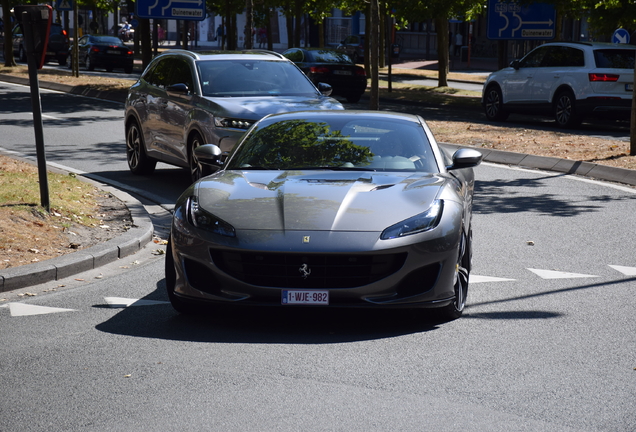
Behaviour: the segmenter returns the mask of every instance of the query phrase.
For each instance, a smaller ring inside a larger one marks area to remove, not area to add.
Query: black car
[[[346,97],[349,102],[358,102],[365,90],[367,85],[366,71],[362,67],[355,65],[348,55],[334,50],[319,48],[292,48],[284,52],[283,55],[294,62],[311,80],[316,85],[321,82],[331,85],[333,89],[333,95],[338,95]]]
[[[117,68],[124,69],[124,73],[131,73],[133,69],[134,57],[133,51],[119,38],[114,36],[100,35],[85,35],[79,39],[78,44],[79,56],[79,64],[85,66],[87,70],[91,71],[96,68],[103,68],[110,72]],[[72,66],[71,59],[73,55],[69,55],[67,64],[69,68]],[[72,53],[72,46],[68,53]]]
[[[69,41],[67,33],[59,23],[51,23],[49,34],[49,38],[46,53],[45,62],[53,61],[57,61],[59,65],[64,65],[67,60],[69,45]],[[13,29],[13,47],[14,55],[20,62],[26,62],[27,60],[24,35],[21,25],[17,24]]]
[[[365,53],[365,34],[358,34],[356,35],[350,35],[343,39],[336,49],[341,52],[343,52],[349,56],[350,56],[354,63],[359,63],[364,61]]]
[[[472,168],[481,163],[482,154],[473,149],[459,149],[451,156],[440,149],[424,120],[420,116],[382,111],[319,111],[273,114],[257,122],[244,135],[226,161],[219,147],[209,143],[194,150],[201,163],[221,164],[223,168],[191,185],[176,202],[165,264],[167,295],[177,311],[188,313],[207,303],[221,307],[248,306],[371,308],[438,308],[446,319],[459,318],[465,306],[471,265],[474,176]]]

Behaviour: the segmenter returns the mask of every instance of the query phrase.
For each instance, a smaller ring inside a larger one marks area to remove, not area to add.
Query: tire
[[[67,64],[67,60],[68,56],[64,57],[60,57],[58,58],[58,62],[59,66],[65,66]]]
[[[194,132],[190,137],[188,143],[188,157],[189,163],[190,177],[193,184],[195,182],[204,176],[204,166],[199,162],[194,153],[194,150],[198,147],[204,144],[203,140],[201,136],[198,132]]]
[[[572,128],[577,126],[582,122],[576,111],[576,101],[573,93],[567,89],[558,93],[554,100],[554,114],[555,120],[558,126],[564,128]]]
[[[360,94],[350,94],[346,95],[346,98],[349,103],[357,103],[361,99],[362,93]]]
[[[505,110],[503,107],[503,100],[501,90],[498,86],[494,85],[488,87],[485,94],[484,101],[484,109],[486,117],[489,121],[502,121],[506,120],[509,114]]]
[[[469,276],[471,267],[472,243],[472,231],[467,235],[463,233],[460,241],[454,286],[455,297],[452,303],[444,307],[439,310],[441,318],[446,321],[454,320],[461,317],[465,308],[468,291]]]
[[[166,287],[169,300],[173,308],[178,312],[185,315],[197,314],[201,312],[202,308],[196,306],[182,300],[177,296],[175,295],[174,291],[176,283],[176,272],[173,253],[171,245],[172,241],[170,236],[166,249],[165,270],[165,275]]]
[[[141,129],[136,121],[132,121],[127,125],[126,132],[126,155],[129,168],[132,173],[136,175],[147,175],[152,174],[156,166],[157,161],[147,156],[142,134]]]
[[[20,46],[19,49],[18,56],[21,62],[27,62],[27,57],[26,52],[23,46]]]
[[[87,55],[85,59],[86,70],[90,71],[94,71],[95,67],[92,61],[91,60],[89,55]]]
[[[72,61],[72,55],[68,55],[66,59],[66,66],[68,69],[72,69],[73,66]]]

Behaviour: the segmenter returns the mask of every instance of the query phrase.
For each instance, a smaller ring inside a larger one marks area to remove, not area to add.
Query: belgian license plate
[[[120,53],[119,51],[115,50],[107,50],[106,53],[108,54],[115,55],[119,55]]]
[[[625,90],[628,91],[633,91],[633,83],[628,83],[630,84],[625,84]]]
[[[334,70],[333,73],[337,75],[351,75],[351,71],[345,70]]]
[[[284,305],[329,305],[329,292],[325,290],[283,290],[281,294],[281,303]]]

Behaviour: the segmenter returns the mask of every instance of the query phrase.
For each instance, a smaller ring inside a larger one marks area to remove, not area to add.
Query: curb
[[[101,190],[109,192],[125,204],[131,214],[133,225],[126,233],[107,241],[86,249],[36,263],[0,270],[0,293],[62,279],[90,270],[95,269],[135,253],[141,249],[153,239],[154,228],[151,220],[142,203],[128,193],[84,177],[78,176],[81,181],[93,184]],[[20,159],[32,163],[32,160]],[[56,171],[63,171],[55,167]]]

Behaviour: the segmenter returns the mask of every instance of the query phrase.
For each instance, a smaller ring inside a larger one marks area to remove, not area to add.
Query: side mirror
[[[166,89],[167,93],[175,96],[182,95],[187,95],[189,91],[189,89],[187,85],[183,83],[179,83],[168,86]]]
[[[518,70],[520,68],[520,64],[519,60],[514,60],[508,65],[516,70]]]
[[[333,90],[331,85],[325,83],[319,82],[317,87],[321,94],[325,96],[329,96],[331,95]]]
[[[452,159],[452,165],[448,166],[446,170],[451,170],[468,168],[472,168],[477,166],[481,163],[483,156],[480,152],[473,149],[463,148],[458,150],[453,154]]]
[[[222,150],[218,146],[211,144],[207,144],[197,147],[194,151],[195,156],[199,162],[205,165],[212,165],[217,167],[221,165],[221,158],[223,154]]]

